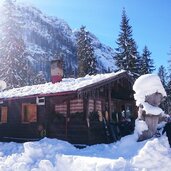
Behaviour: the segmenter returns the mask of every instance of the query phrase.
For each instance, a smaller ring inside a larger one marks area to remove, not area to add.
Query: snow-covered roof
[[[92,75],[93,76],[88,75],[84,77],[76,78],[78,79],[72,78],[63,78],[62,81],[54,84],[50,82],[48,83],[36,85],[22,87],[20,88],[14,88],[0,93],[0,98],[6,98],[21,97],[33,95],[46,94],[51,94],[55,93],[66,92],[75,91],[90,85],[92,85],[111,78],[114,78],[120,74],[127,72],[123,70],[122,70],[115,73],[111,73]]]

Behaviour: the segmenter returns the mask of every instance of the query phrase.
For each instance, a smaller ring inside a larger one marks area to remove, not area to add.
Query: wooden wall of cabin
[[[87,141],[87,125],[84,113],[84,111],[83,107],[85,102],[83,103],[82,99],[77,99],[77,94],[71,94],[71,95],[48,97],[48,99],[46,105],[47,105],[48,121],[47,125],[48,125],[47,129],[48,137],[52,138],[56,138],[69,141],[70,142],[74,144],[77,143],[84,143],[84,145]]]
[[[125,94],[119,92],[123,91],[124,92],[131,91],[130,87],[123,81],[107,84],[96,89],[92,89],[89,93],[84,94],[78,98],[76,93],[68,95],[61,96],[57,96],[45,97],[45,105],[37,105],[37,121],[30,123],[21,123],[22,103],[36,104],[36,97],[30,98],[24,98],[6,101],[0,106],[8,106],[8,116],[7,123],[0,123],[0,136],[12,137],[29,138],[38,138],[39,134],[37,129],[40,124],[44,124],[47,132],[47,137],[60,139],[69,141],[74,144],[89,144],[104,143],[108,142],[108,141],[104,127],[103,118],[102,116],[106,117],[105,112],[107,110],[109,114],[110,112],[109,121],[112,120],[112,115],[118,113],[118,120],[120,120],[123,105],[126,110],[126,106],[133,106],[132,112],[134,111],[135,103],[130,97],[130,92]]]
[[[117,80],[108,84],[103,85],[97,88],[93,88],[81,93],[80,97],[87,97],[91,100],[97,101],[99,102],[101,106],[101,110],[100,111],[94,110],[93,112],[89,111],[90,119],[89,136],[89,143],[91,144],[100,143],[98,142],[104,143],[109,142],[107,135],[106,136],[107,132],[104,128],[103,118],[100,118],[99,114],[103,116],[106,120],[108,123],[106,124],[110,124],[110,122],[115,122],[120,123],[122,119],[123,114],[122,111],[125,110],[125,115],[126,119],[131,119],[134,125],[134,120],[137,116],[137,111],[135,106],[135,102],[133,98],[133,94],[132,85],[127,79],[123,78],[118,80]],[[128,109],[129,111],[129,116],[128,113]]]
[[[1,123],[0,121],[0,137],[9,137],[9,140],[18,141],[20,141],[20,139],[24,139],[26,140],[40,138],[40,136],[38,130],[38,126],[45,121],[45,106],[40,106],[36,105],[36,97],[32,97],[34,98],[25,98],[8,100],[4,101],[3,104],[0,105],[0,107],[7,107],[7,122],[5,123]],[[36,118],[30,122],[23,122],[22,115],[22,106],[23,104],[32,105],[34,105],[36,109]]]
[[[47,97],[46,100],[46,107],[47,123],[47,136],[51,138],[57,138],[63,140],[67,139],[66,138],[66,119],[67,119],[65,114],[62,115],[57,113],[55,110],[55,106],[58,104],[63,104],[66,99],[64,98],[66,97],[56,96],[54,97]]]
[[[76,94],[62,96],[50,97],[46,97],[46,101],[47,127],[47,136],[52,138],[56,138],[69,141],[74,144],[89,144],[104,143],[108,142],[106,135],[102,118],[105,114],[106,110],[107,110],[109,114],[109,85],[106,85],[96,90],[97,91],[94,96],[92,92],[84,94],[78,98]],[[121,114],[124,105],[125,110],[127,106],[131,106],[133,112],[134,105],[134,101],[132,99],[128,99],[127,94],[124,99],[120,99],[121,97],[119,92],[113,96],[114,89],[116,88],[120,91],[124,90],[119,88],[115,87],[115,84],[110,84],[111,88],[110,101],[110,109],[111,115],[107,117],[112,119],[112,115],[118,113],[118,123],[121,118]]]
[[[102,111],[102,104],[100,100],[98,99],[77,98],[77,94],[75,94],[68,96],[64,96],[48,97],[48,100],[46,100],[46,104],[48,120],[47,135],[51,138],[56,138],[69,141],[70,142],[74,144],[92,144],[106,142],[104,139],[105,139],[104,134],[103,124],[102,123],[98,121],[99,124],[96,124],[90,125],[92,120],[90,114],[94,113],[93,118],[93,120],[98,120],[99,116],[97,111]],[[94,129],[90,129],[93,128],[94,126]]]
[[[102,107],[103,111],[106,110],[105,108],[107,108],[107,111],[108,111],[110,116],[108,117],[112,118],[112,113],[117,113],[120,115],[123,110],[129,109],[131,113],[131,117],[137,118],[137,110],[135,105],[135,101],[133,97],[134,92],[133,92],[132,88],[132,84],[124,77],[116,80],[105,85],[100,87],[95,91],[97,91],[96,95],[97,94],[99,98],[103,99],[102,103]]]

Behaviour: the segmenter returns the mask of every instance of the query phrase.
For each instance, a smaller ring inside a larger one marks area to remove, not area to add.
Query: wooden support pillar
[[[83,103],[84,111],[83,109],[84,113],[84,119],[86,120],[88,128],[90,126],[89,123],[89,98],[87,97],[88,98],[84,98]]]
[[[87,99],[87,103],[86,116],[87,126],[89,129],[90,125],[90,123],[89,116],[90,118],[89,114],[90,116],[89,111],[89,99]]]
[[[95,114],[96,110],[96,99],[95,98],[93,99],[94,103],[94,109],[93,111]]]
[[[67,112],[65,122],[66,123],[65,128],[65,136],[67,140],[68,136],[68,123],[70,120],[70,100],[67,100],[66,104],[67,102]]]
[[[111,114],[112,116],[111,109],[111,85],[109,83],[108,88],[108,107],[109,117],[109,121],[111,118]]]
[[[83,118],[85,121],[86,117],[86,112],[87,114],[86,110],[87,104],[87,100],[84,96],[83,98]]]
[[[69,123],[70,119],[70,100],[67,100],[67,120]]]
[[[91,142],[90,128],[89,130],[90,126],[89,113],[89,98],[87,97],[86,96],[83,100],[84,118],[86,122],[87,128],[87,144],[91,144],[91,143],[90,140]]]

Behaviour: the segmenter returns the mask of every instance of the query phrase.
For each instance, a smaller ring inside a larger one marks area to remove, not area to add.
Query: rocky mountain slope
[[[77,70],[76,47],[76,32],[78,31],[73,31],[65,21],[56,17],[50,17],[44,14],[36,8],[32,6],[19,3],[16,3],[17,13],[19,22],[22,23],[21,28],[22,26],[21,34],[26,46],[27,56],[32,64],[32,66],[36,72],[43,71],[47,79],[49,79],[50,67],[50,62],[52,59],[61,58],[64,60],[65,72],[65,77],[71,77],[76,75]],[[96,36],[91,33],[92,41],[98,63],[98,68],[99,72],[103,72],[112,71],[115,69],[114,60],[114,52],[112,48],[101,43]],[[0,29],[1,32],[1,26]]]

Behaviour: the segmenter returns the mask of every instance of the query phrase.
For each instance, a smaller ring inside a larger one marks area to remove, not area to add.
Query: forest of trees
[[[125,9],[123,9],[119,35],[118,34],[118,38],[116,41],[117,46],[115,49],[115,58],[117,69],[120,70],[122,69],[128,71],[134,78],[135,79],[144,74],[149,74],[154,72],[155,70],[157,73],[152,56],[152,51],[151,53],[149,49],[146,44],[144,47],[141,53],[138,51],[138,47],[136,42],[133,37],[133,31],[132,27],[129,23],[129,19],[126,13]],[[95,57],[94,54],[93,48],[91,44],[91,40],[89,36],[89,32],[84,29],[86,28],[82,26],[78,34],[77,43],[77,49],[78,71],[78,75],[79,77],[84,76],[87,74],[91,75],[92,74],[96,74],[97,72],[96,68],[97,62]],[[164,66],[160,66],[158,70],[158,74],[168,95],[164,101],[163,100],[162,106],[165,110],[167,113],[171,112],[171,108],[168,106],[171,106],[171,66],[170,64],[170,68],[167,72]],[[171,65],[171,60],[170,63]]]
[[[120,26],[120,31],[118,37],[117,41],[116,39],[117,46],[115,49],[115,55],[114,59],[116,63],[114,64],[117,66],[117,70],[122,70],[120,69],[126,70],[132,74],[135,79],[141,75],[145,74],[152,73],[155,69],[154,63],[152,58],[151,55],[152,54],[148,48],[147,45],[144,45],[144,50],[143,48],[142,53],[138,52],[138,47],[136,42],[133,37],[133,32],[132,27],[129,23],[129,18],[127,17],[125,9],[123,9],[122,18]],[[82,26],[79,31],[77,37],[77,49],[78,71],[78,76],[84,76],[87,74],[96,74],[97,72],[96,65],[97,67],[97,62],[95,57],[93,48],[89,34],[89,32]]]
[[[171,111],[171,60],[167,62],[170,64],[167,70],[162,64],[159,68],[157,72],[152,56],[152,54],[148,48],[146,44],[142,51],[142,53],[138,52],[137,44],[133,37],[133,32],[132,27],[129,23],[129,18],[127,17],[125,9],[123,9],[122,18],[120,27],[120,31],[116,42],[118,47],[116,49],[115,47],[116,54],[115,58],[118,69],[122,69],[126,70],[131,73],[134,77],[135,79],[140,76],[140,75],[153,73],[155,70],[159,76],[164,87],[167,93],[167,95],[166,99],[162,102],[162,106],[164,110],[168,113],[170,113]]]

